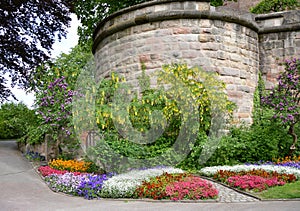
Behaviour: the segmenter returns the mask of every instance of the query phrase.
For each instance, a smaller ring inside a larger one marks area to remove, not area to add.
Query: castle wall
[[[261,69],[268,84],[272,84],[279,70],[274,70],[277,63],[285,57],[299,54],[299,22],[293,25],[293,30],[287,29],[280,34],[275,30],[279,30],[278,21],[266,16],[255,16],[251,14],[235,14],[229,10],[226,12],[217,10],[209,5],[209,1],[178,1],[160,0],[137,5],[120,11],[110,16],[99,24],[95,32],[93,50],[96,60],[98,78],[103,77],[112,71],[120,73],[130,82],[137,85],[137,78],[141,73],[141,61],[147,66],[146,74],[150,74],[159,69],[164,64],[170,64],[176,62],[186,63],[190,66],[201,66],[204,70],[218,72],[221,79],[227,84],[226,89],[229,99],[236,103],[238,107],[234,115],[236,120],[251,123],[251,117],[253,106],[253,95],[257,82],[258,69]],[[277,26],[271,26],[272,20]]]

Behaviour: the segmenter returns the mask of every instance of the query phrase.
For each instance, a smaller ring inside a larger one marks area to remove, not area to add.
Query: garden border
[[[132,202],[138,201],[139,202],[163,203],[171,203],[169,202],[176,203],[229,203],[227,202],[221,202],[221,197],[220,199],[219,195],[217,199],[194,200],[179,200],[177,201],[164,199],[162,200],[157,200],[144,198],[140,199],[126,198],[107,198],[91,199],[94,200],[117,201]],[[199,174],[193,174],[193,175],[212,182],[216,183],[234,191],[239,193],[256,199],[262,202],[265,201],[300,201],[300,198],[290,199],[263,199],[250,193],[231,187],[225,184],[215,180],[209,177],[206,177]],[[55,191],[46,184],[43,176],[39,173],[38,168],[39,167],[44,165],[44,163],[42,162],[36,162],[30,161],[25,157],[24,157],[31,165],[33,169],[39,176],[41,180],[50,190],[56,194],[60,194],[69,197],[81,197],[68,194],[61,192],[57,192]],[[237,203],[235,202],[228,202],[231,203]],[[251,202],[246,202],[249,203],[253,203]]]

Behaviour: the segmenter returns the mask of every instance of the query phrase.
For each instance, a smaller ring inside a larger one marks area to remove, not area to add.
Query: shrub
[[[299,8],[299,1],[297,0],[263,0],[254,7],[250,9],[251,12],[257,14],[258,14],[283,11],[288,9],[289,10],[295,9]]]
[[[297,146],[297,134],[295,131],[295,127],[300,120],[300,101],[299,97],[300,93],[300,59],[293,58],[295,59],[285,61],[285,71],[280,74],[278,78],[278,85],[274,87],[271,91],[267,96],[263,96],[261,102],[266,106],[272,109],[276,113],[272,118],[279,120],[283,126],[288,126],[288,134],[294,139],[290,147],[290,151],[289,156],[296,150]]]
[[[144,70],[142,75],[139,79],[141,91],[132,98],[128,96],[129,102],[123,102],[125,93],[129,92],[125,79],[112,73],[110,78],[101,81],[98,92],[96,102],[96,121],[104,137],[101,143],[89,151],[94,157],[98,157],[101,161],[103,165],[113,165],[111,166],[105,166],[112,171],[121,171],[118,169],[119,161],[109,154],[110,150],[116,154],[120,155],[120,159],[124,161],[128,158],[139,159],[143,159],[154,165],[173,165],[178,163],[183,160],[186,156],[190,156],[190,152],[193,147],[196,136],[200,133],[206,134],[210,130],[211,124],[211,119],[216,117],[220,113],[212,111],[218,110],[224,115],[224,119],[228,120],[234,109],[234,104],[228,100],[227,95],[223,92],[225,88],[225,84],[221,81],[217,79],[217,74],[204,71],[196,67],[192,68],[188,68],[186,64],[173,64],[163,66],[162,70],[156,73],[158,84],[163,85],[169,85],[173,88],[165,89],[163,87],[155,89],[150,87],[150,77],[145,74]],[[200,156],[199,151],[195,150],[192,152],[194,157]],[[124,90],[127,92],[117,93],[118,89]],[[159,156],[163,157],[158,160],[154,159]],[[183,108],[188,108],[187,113]],[[158,110],[161,116],[157,115]],[[113,166],[117,168],[110,168]]]
[[[6,103],[1,105],[0,110],[0,139],[15,139],[20,138],[26,134],[28,130],[31,125],[35,127],[37,127],[37,118],[35,114],[34,110],[29,109],[25,104],[21,103],[16,104],[12,103]]]

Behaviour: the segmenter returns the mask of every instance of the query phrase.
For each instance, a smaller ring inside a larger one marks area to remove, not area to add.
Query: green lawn
[[[278,186],[267,189],[267,190],[257,194],[257,196],[263,199],[287,199],[300,198],[300,181],[298,181],[296,182],[287,184],[283,186]]]

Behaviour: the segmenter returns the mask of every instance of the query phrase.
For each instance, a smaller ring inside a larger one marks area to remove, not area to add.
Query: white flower
[[[249,171],[255,169],[262,169],[268,172],[272,172],[276,171],[276,172],[281,174],[285,173],[288,174],[292,174],[296,176],[297,180],[299,180],[300,178],[300,169],[295,168],[286,166],[282,166],[266,165],[236,165],[234,166],[222,166],[206,167],[201,169],[200,172],[202,174],[206,176],[211,176],[218,172],[220,170],[225,170],[237,172],[244,171]]]
[[[142,184],[143,181],[149,181],[150,178],[157,176],[159,176],[166,172],[169,173],[182,173],[184,172],[180,169],[170,167],[166,167],[164,168],[157,168],[142,170],[133,170],[129,172],[122,174],[114,176],[105,181],[104,182],[101,192],[102,197],[122,198],[127,197],[131,197],[137,187]]]

